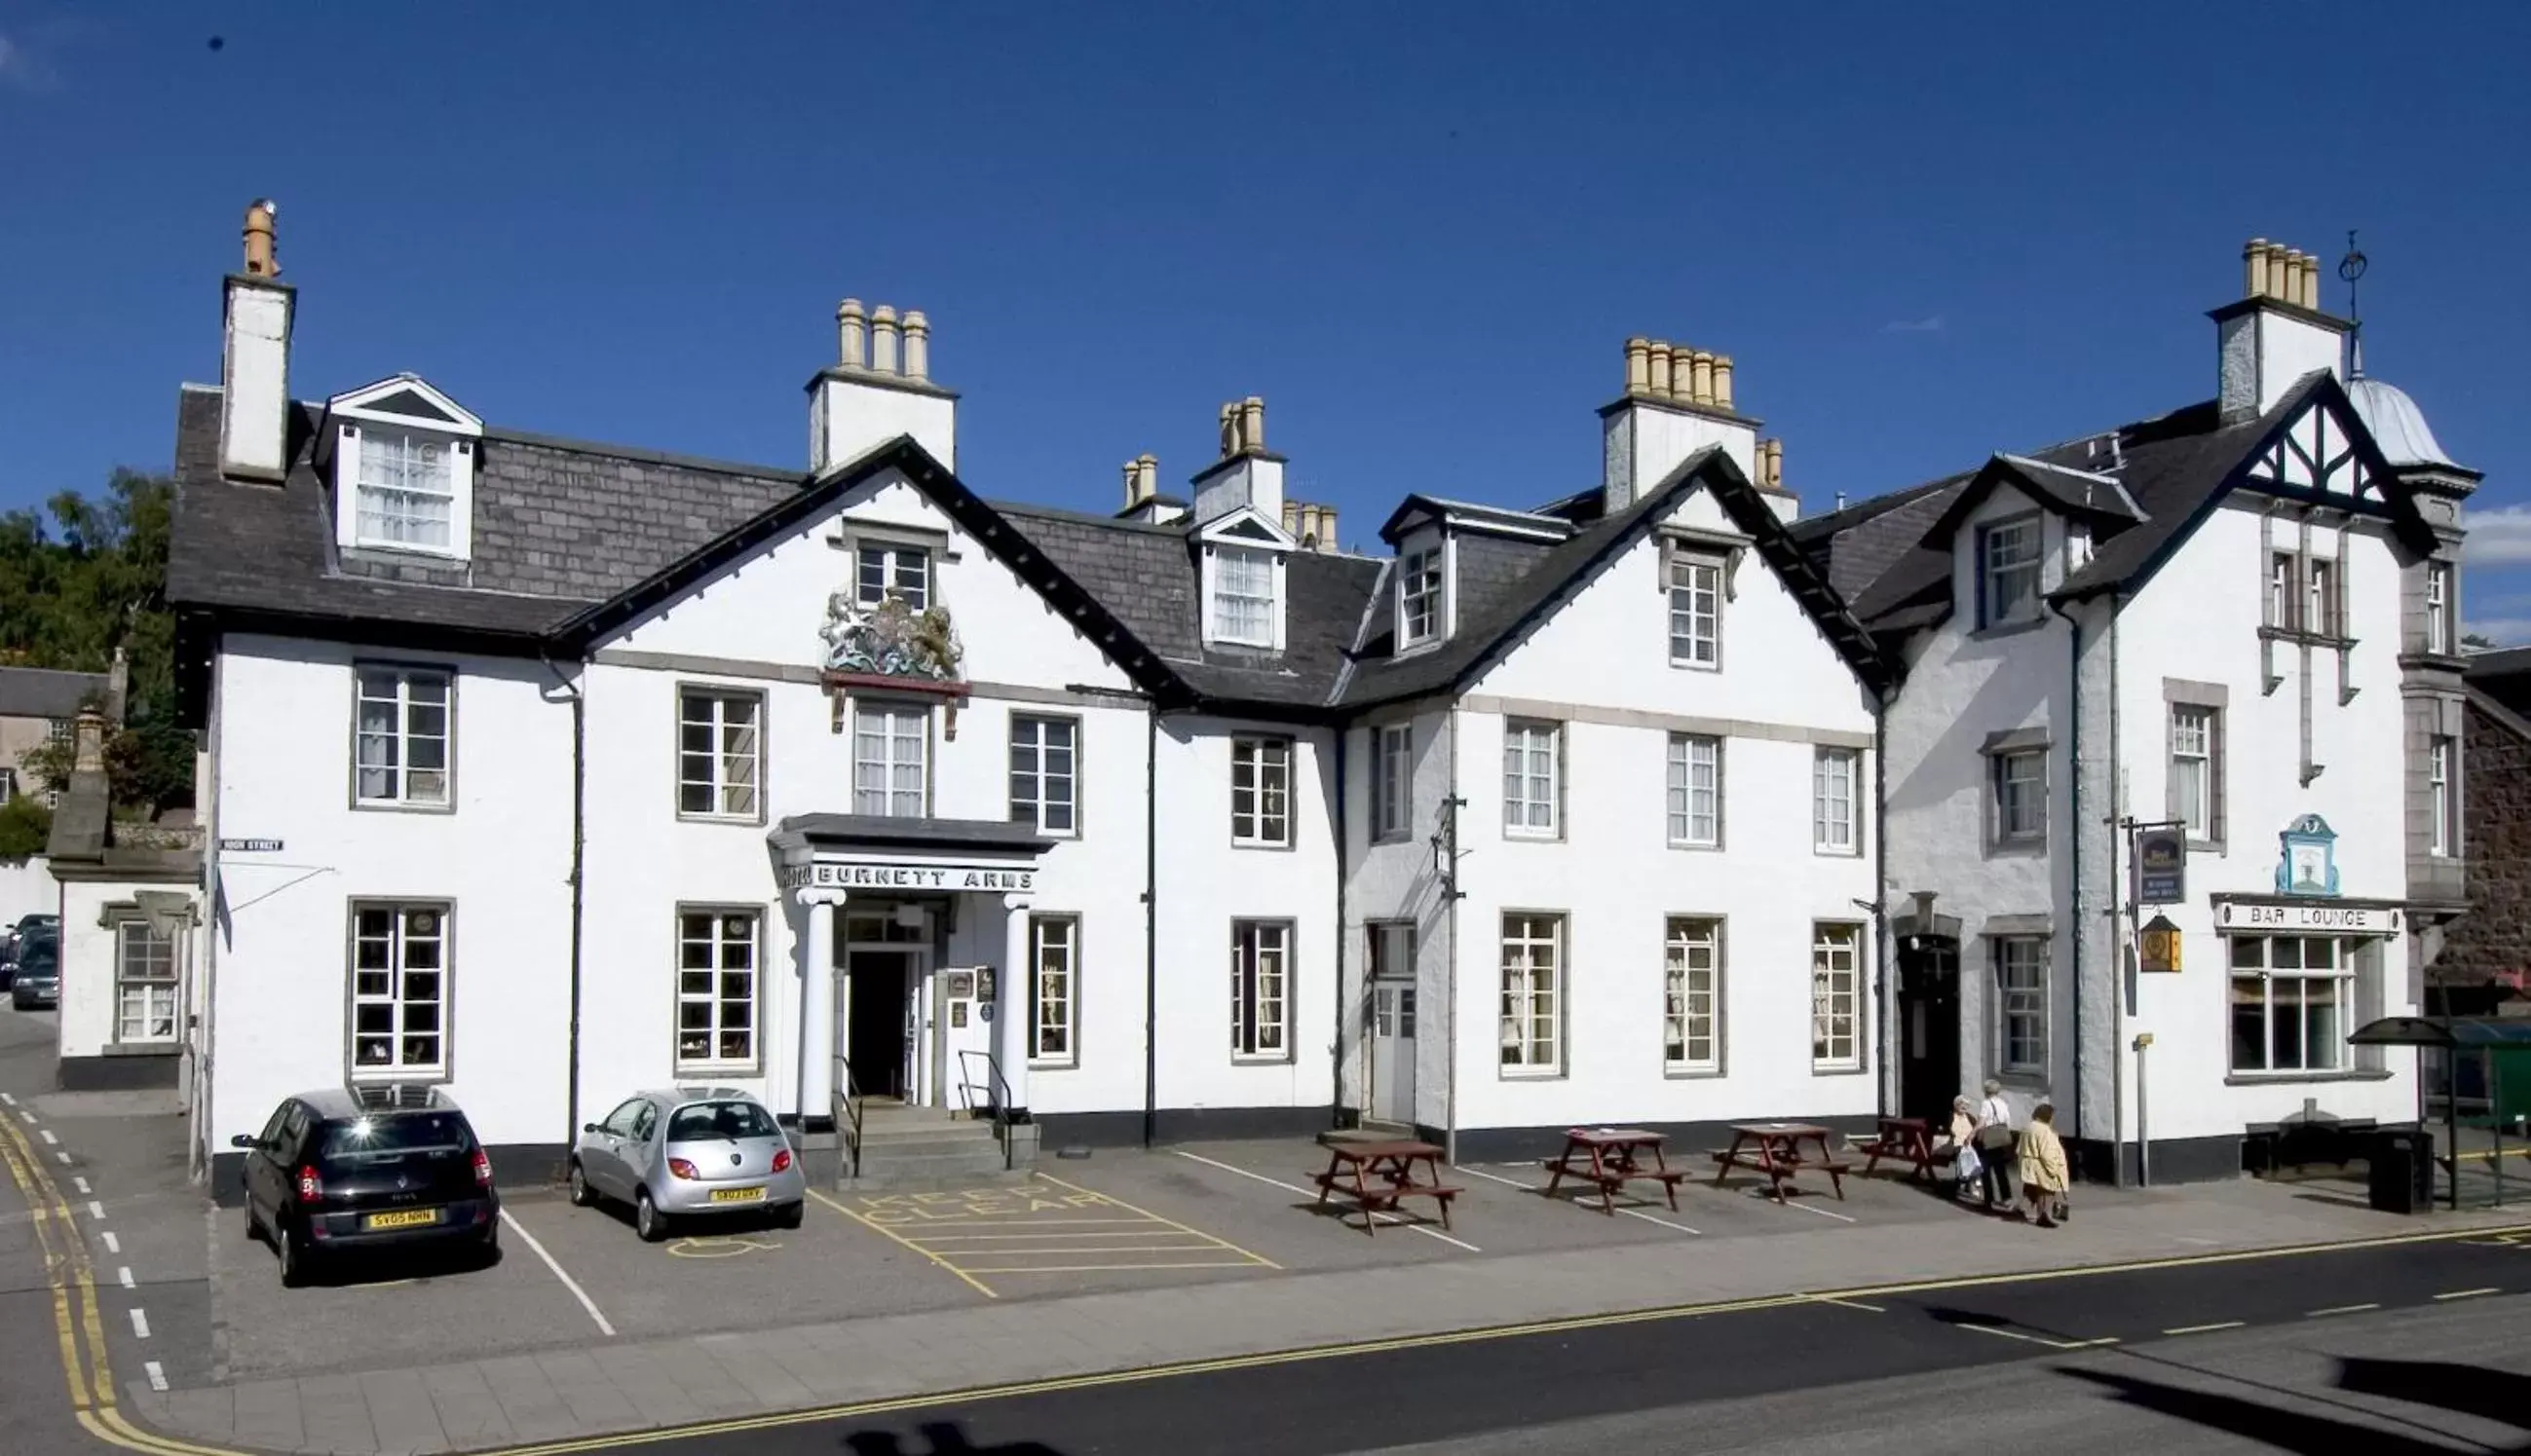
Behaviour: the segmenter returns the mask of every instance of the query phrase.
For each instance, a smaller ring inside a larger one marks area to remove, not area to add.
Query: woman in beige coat
[[[2029,1123],[2021,1133],[2016,1149],[2016,1161],[2030,1210],[2040,1227],[2056,1227],[2070,1186],[2064,1148],[2053,1126],[2053,1108],[2051,1101],[2043,1100],[2034,1107]]]

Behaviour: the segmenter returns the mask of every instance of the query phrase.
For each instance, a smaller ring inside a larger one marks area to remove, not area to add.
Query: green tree
[[[125,725],[106,746],[107,765],[118,805],[155,812],[192,802],[195,743],[177,721],[174,674],[174,619],[164,596],[174,496],[173,479],[118,468],[99,498],[62,490],[37,511],[23,509],[0,515],[0,662],[86,672],[106,672],[118,646],[126,653],[129,679]],[[56,743],[26,756],[30,773],[56,789],[67,784],[70,746]]]
[[[2461,639],[2461,645],[2468,650],[2490,650],[2497,649],[2499,645],[2495,641],[2482,634],[2474,633],[2465,633]]]
[[[50,834],[51,813],[40,801],[19,795],[0,805],[0,860],[21,860],[44,853]]]

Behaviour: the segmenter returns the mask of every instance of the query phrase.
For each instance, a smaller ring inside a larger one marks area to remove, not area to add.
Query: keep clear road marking
[[[1479,1178],[1535,1193],[1545,1193],[1542,1186],[1495,1175],[1471,1166],[1457,1165],[1454,1170]],[[1675,1230],[1701,1236],[1701,1231],[1685,1225],[1667,1220],[1634,1208],[1622,1207],[1612,1210],[1617,1213]],[[1577,1207],[1586,1205],[1575,1204]]]
[[[871,1229],[898,1244],[921,1255],[934,1264],[948,1271],[988,1299],[998,1299],[999,1295],[989,1287],[942,1257],[904,1237],[882,1223],[872,1221],[842,1203],[813,1187],[808,1190],[811,1197],[864,1227]]]
[[[605,1336],[615,1337],[616,1331],[591,1299],[535,1238],[505,1207],[500,1214],[502,1220],[547,1266],[583,1307]]]
[[[1293,1185],[1181,1149],[1172,1149],[1176,1155],[1242,1176],[1306,1197],[1315,1197],[1313,1190]],[[1376,1213],[1371,1215],[1392,1225],[1401,1226],[1436,1239],[1473,1254],[1482,1252],[1477,1247],[1422,1223],[1410,1221],[1398,1215],[1386,1213]]]

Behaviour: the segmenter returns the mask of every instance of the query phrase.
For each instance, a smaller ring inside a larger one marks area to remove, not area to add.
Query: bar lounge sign
[[[2386,934],[2399,929],[2399,912],[2395,909],[2318,903],[2226,901],[2217,907],[2219,928],[2230,930],[2327,931]]]
[[[948,892],[963,891],[1033,892],[1035,869],[1023,868],[922,864],[818,864],[785,867],[781,881],[784,889],[824,888]]]

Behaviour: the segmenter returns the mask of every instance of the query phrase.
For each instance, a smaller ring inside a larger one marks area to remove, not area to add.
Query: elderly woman
[[[1989,1212],[2012,1210],[2016,1201],[2010,1166],[2014,1155],[2015,1140],[2010,1108],[1999,1080],[1989,1078],[1983,1084],[1984,1098],[1976,1110],[1977,1127],[1974,1145],[1983,1168],[1984,1209]]]
[[[2030,1212],[2040,1227],[2055,1227],[2060,1220],[2070,1184],[2063,1146],[2053,1126],[2053,1104],[2044,1099],[2034,1107],[2029,1124],[2023,1129],[2015,1151],[2022,1190],[2030,1205]]]
[[[1980,1186],[1984,1165],[1975,1145],[1979,1122],[1975,1103],[1965,1093],[1954,1098],[1946,1131],[1936,1140],[1936,1151],[1947,1148],[1951,1151],[1955,1199],[1965,1202]]]

